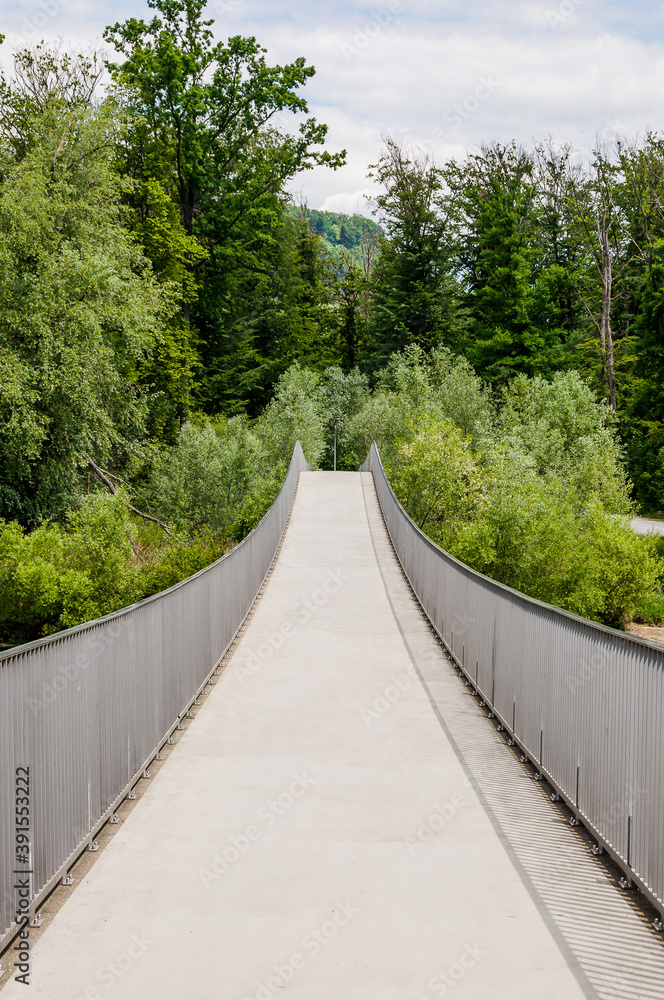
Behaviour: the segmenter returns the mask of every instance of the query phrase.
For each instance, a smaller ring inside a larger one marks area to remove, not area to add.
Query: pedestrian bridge
[[[283,996],[314,1000],[432,1000],[444,996],[482,1000],[664,999],[664,940],[659,927],[662,854],[662,653],[657,647],[598,628],[491,585],[447,557],[436,575],[426,560],[443,558],[433,545],[417,550],[416,533],[391,499],[374,451],[371,472],[320,474],[294,464],[276,512],[248,541],[257,576],[245,581],[241,550],[231,566],[235,607],[231,615],[214,567],[172,593],[170,608],[157,598],[104,621],[7,655],[0,662],[3,768],[2,873],[7,930],[2,1000],[34,996],[46,1000],[267,1000]],[[15,773],[29,771],[29,853],[15,853]],[[41,912],[46,922],[15,937],[20,884],[30,885],[29,918]],[[562,648],[562,673],[550,677]],[[167,722],[171,695],[180,705]],[[197,625],[190,635],[177,615]]]

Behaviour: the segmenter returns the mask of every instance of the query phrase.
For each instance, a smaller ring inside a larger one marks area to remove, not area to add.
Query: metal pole
[[[335,420],[334,431],[334,470],[336,473],[337,461],[337,423]]]

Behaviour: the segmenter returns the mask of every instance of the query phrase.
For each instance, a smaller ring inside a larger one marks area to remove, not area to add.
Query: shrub
[[[314,372],[294,364],[282,375],[277,384],[274,396],[257,422],[256,431],[265,451],[267,466],[271,470],[276,464],[287,470],[296,441],[300,440],[307,460],[312,468],[318,467],[325,448],[325,424],[318,375]]]
[[[575,479],[539,475],[533,456],[505,444],[494,448],[483,465],[472,452],[468,440],[449,421],[429,421],[410,443],[398,448],[403,467],[394,469],[393,480],[397,492],[411,515],[436,542],[462,561],[498,581],[542,601],[615,627],[624,627],[658,585],[662,568],[654,539],[633,534],[627,521],[609,513],[595,492],[580,489]]]
[[[370,397],[360,411],[348,421],[344,443],[344,449],[348,463],[357,469],[367,456],[372,441],[376,442],[383,460],[386,464],[396,458],[396,441],[411,438],[413,431],[413,426],[408,410],[396,394],[378,390],[374,395]]]
[[[326,445],[323,457],[325,468],[333,469],[335,423],[337,436],[337,469],[356,470],[365,457],[364,455],[358,460],[352,447],[349,430],[351,420],[358,414],[369,399],[368,379],[356,369],[346,374],[339,366],[331,366],[324,371],[320,386],[322,409],[325,418],[326,438]]]
[[[454,422],[464,435],[470,436],[475,451],[480,452],[485,450],[492,436],[496,417],[494,405],[488,391],[468,361],[464,358],[454,356],[447,348],[439,347],[431,355],[432,384],[434,391],[434,401],[441,414]]]
[[[485,489],[484,475],[470,447],[470,442],[450,420],[427,418],[423,427],[410,443],[402,443],[397,450],[400,464],[392,478],[395,488],[417,525],[443,547],[449,549],[457,532],[470,522],[483,504]]]
[[[244,500],[230,529],[230,537],[238,543],[258,525],[278,496],[281,486],[283,477],[279,476],[272,479],[268,479],[256,487]]]
[[[203,532],[191,538],[170,540],[157,554],[155,562],[147,567],[142,575],[143,596],[149,596],[167,589],[195,574],[220,558],[228,549],[229,545],[209,532]]]
[[[147,488],[150,498],[163,519],[185,532],[199,532],[206,528],[217,534],[226,534],[247,494],[251,489],[257,477],[262,458],[261,445],[244,417],[234,417],[228,420],[206,421],[200,427],[188,422],[182,427],[177,444],[162,452]]]
[[[635,613],[634,618],[638,621],[648,625],[657,626],[664,626],[664,595],[661,591],[650,594],[643,599],[638,606]]]
[[[133,602],[142,595],[138,569],[134,564],[131,543],[135,530],[123,498],[94,494],[85,499],[79,508],[69,515],[64,528],[46,523],[28,534],[16,523],[0,522],[0,628],[4,641],[12,643],[25,642],[97,618]]]
[[[616,434],[614,414],[595,395],[576,371],[557,373],[550,382],[538,376],[531,378],[521,375],[513,380],[506,395],[506,402],[500,414],[499,428],[500,442],[531,457],[538,474],[550,480],[566,480],[582,495],[600,497],[608,512],[628,515],[632,510],[630,499],[631,485],[622,464],[622,450]]]

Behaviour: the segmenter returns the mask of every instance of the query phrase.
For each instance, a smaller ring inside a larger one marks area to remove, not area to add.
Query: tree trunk
[[[602,312],[600,328],[600,350],[605,380],[608,388],[610,404],[613,411],[617,412],[617,405],[615,385],[614,353],[611,323],[612,288],[612,259],[608,233],[604,219],[603,218],[599,228],[600,241],[602,256],[602,277],[603,293]]]

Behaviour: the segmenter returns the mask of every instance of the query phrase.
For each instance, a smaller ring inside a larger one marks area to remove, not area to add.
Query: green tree
[[[250,430],[246,418],[237,416],[227,420],[223,418],[213,422],[205,421],[199,426],[190,422],[182,427],[176,445],[162,452],[147,486],[148,495],[162,518],[189,534],[206,528],[222,536],[227,536],[245,498],[254,490],[263,467],[263,452],[257,436]]]
[[[180,427],[190,414],[193,387],[201,366],[196,333],[183,314],[197,299],[201,287],[197,267],[208,257],[208,253],[197,238],[186,233],[175,205],[159,181],[150,179],[133,185],[129,209],[125,214],[125,223],[141,246],[159,283],[167,284],[181,307],[160,330],[153,349],[140,366],[140,379],[150,394],[150,415],[148,424],[151,435],[170,443],[175,443]]]
[[[649,133],[640,143],[618,142],[618,149],[622,178],[618,196],[628,238],[624,253],[624,289],[619,301],[618,321],[620,325],[623,368],[618,389],[621,424],[630,456],[630,465],[638,499],[647,509],[658,510],[664,505],[664,139]]]
[[[574,161],[572,147],[566,144],[557,149],[550,140],[536,146],[534,152],[534,176],[536,188],[537,209],[536,214],[535,252],[537,264],[533,291],[532,312],[536,325],[548,330],[550,336],[559,341],[563,348],[560,367],[579,364],[577,352],[587,321],[587,314],[579,292],[579,286],[586,259],[575,230],[573,205],[570,199],[570,185],[578,175],[581,167]]]
[[[393,486],[418,526],[447,550],[452,549],[456,533],[475,517],[484,499],[485,486],[481,467],[470,446],[470,442],[449,419],[426,418],[413,440],[399,446],[399,465],[393,479]]]
[[[449,205],[444,196],[443,173],[428,157],[414,154],[388,136],[385,151],[368,175],[384,189],[375,199],[375,210],[385,234],[381,244],[374,277],[369,336],[364,353],[364,362],[371,370],[384,366],[390,354],[412,343],[428,351],[444,339],[453,340],[455,336],[455,287],[450,277],[450,253],[448,235]]]
[[[570,472],[569,467],[587,422],[597,427],[597,419],[588,408],[578,422],[573,414],[562,415],[557,426],[570,432],[567,444],[563,433],[557,457],[558,469],[538,466],[538,447],[529,451],[516,445],[509,434],[498,439],[482,461],[473,453],[469,441],[450,421],[426,418],[410,441],[399,445],[391,474],[395,487],[407,510],[432,539],[465,563],[495,579],[537,599],[609,625],[623,627],[651,597],[661,581],[662,568],[654,540],[635,535],[624,518],[617,517],[597,486],[599,479]],[[523,436],[540,440],[542,427],[527,428],[530,419],[523,410]],[[530,381],[521,376],[517,391],[527,394]],[[557,390],[561,398],[575,390],[569,382]],[[543,388],[540,380],[531,389]],[[568,449],[567,461],[560,454]]]
[[[140,371],[175,307],[170,287],[156,284],[149,264],[121,221],[119,184],[112,168],[112,151],[118,130],[112,102],[91,105],[82,99],[70,102],[65,90],[41,91],[38,103],[29,100],[19,83],[3,82],[0,97],[3,118],[21,112],[21,143],[12,132],[3,132],[0,216],[0,348],[4,376],[0,388],[0,411],[7,417],[0,428],[0,514],[28,525],[61,515],[74,501],[80,474],[89,454],[104,462],[126,458],[145,438],[150,393],[140,385]],[[19,65],[29,65],[31,73],[39,68],[19,54]]]
[[[313,469],[318,468],[325,448],[325,422],[320,391],[320,378],[317,373],[294,364],[281,376],[276,386],[274,396],[256,424],[256,431],[265,451],[268,468],[275,469],[280,477],[286,472],[297,439],[301,442],[305,456]]]
[[[506,394],[499,422],[501,437],[510,447],[527,455],[539,475],[549,480],[567,482],[584,498],[597,497],[609,513],[627,515],[634,513],[630,497],[631,487],[623,465],[623,450],[617,435],[617,421],[611,409],[599,400],[576,371],[557,373],[549,382],[538,375],[530,380],[520,375],[512,381]]]
[[[137,565],[132,562],[132,543],[136,530],[130,519],[124,498],[92,493],[76,511],[68,514],[65,527],[46,523],[27,533],[16,523],[0,522],[0,633],[3,639],[18,643],[27,641],[100,617],[136,600],[142,595]]]
[[[343,367],[347,370],[354,369],[360,358],[367,338],[369,311],[369,303],[373,282],[371,257],[368,267],[358,265],[353,257],[344,251],[336,263],[336,280],[334,291],[336,306],[339,342],[339,348]]]
[[[534,291],[537,279],[536,222],[536,188],[532,155],[514,144],[504,146],[493,144],[469,156],[465,163],[448,165],[446,176],[454,195],[458,273],[464,288],[468,322],[464,351],[479,375],[494,383],[504,383],[516,373],[549,373],[561,364],[562,354],[559,332],[537,324],[535,317]]]
[[[200,289],[196,303],[183,302],[185,319],[192,317],[201,340],[202,359],[206,369],[200,381],[199,398],[207,408],[232,410],[265,401],[265,384],[276,376],[259,342],[254,306],[264,292],[271,260],[277,254],[284,213],[284,185],[296,174],[317,165],[340,166],[346,154],[331,154],[323,149],[327,128],[308,115],[307,103],[298,92],[315,73],[302,57],[285,66],[268,66],[263,50],[253,38],[234,37],[223,43],[214,43],[210,20],[204,20],[205,0],[148,0],[156,15],[148,22],[132,18],[108,28],[105,35],[124,59],[118,65],[108,64],[112,77],[142,121],[144,156],[138,161],[130,155],[127,170],[143,182],[156,179],[177,205],[185,234],[196,237],[209,254],[204,261],[189,259],[188,267],[200,270]],[[279,131],[273,120],[282,112],[302,116],[297,133]]]
[[[619,165],[611,159],[607,149],[598,146],[595,150],[592,164],[585,172],[572,179],[569,186],[569,197],[572,203],[574,216],[574,230],[587,258],[587,266],[582,276],[580,285],[583,302],[594,327],[594,354],[598,354],[600,383],[604,387],[612,410],[617,411],[617,397],[615,363],[615,332],[613,322],[616,285],[623,262],[623,254],[626,235],[623,216],[619,202]]]
[[[331,469],[334,463],[334,443],[336,435],[337,447],[337,469],[356,470],[359,464],[353,450],[349,449],[349,434],[352,419],[361,411],[369,397],[369,385],[367,377],[356,368],[346,374],[339,366],[330,366],[323,374],[320,385],[322,410],[325,415],[326,433],[326,445],[323,462],[326,468]]]

